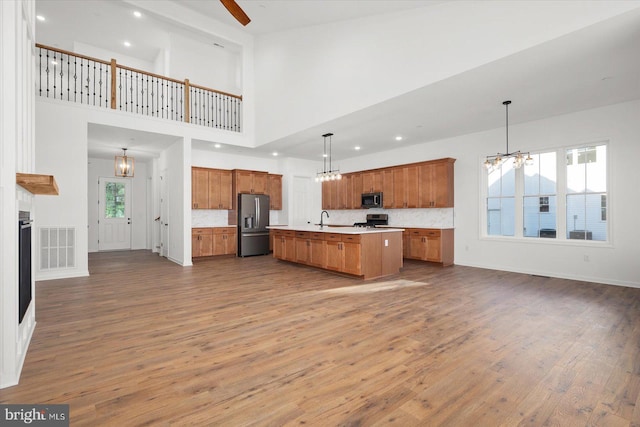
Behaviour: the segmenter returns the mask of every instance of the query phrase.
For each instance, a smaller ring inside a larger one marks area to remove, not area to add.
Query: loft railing
[[[241,132],[242,96],[235,95],[197,85],[191,84],[188,79],[182,81],[117,64],[115,59],[106,61],[43,45],[36,44],[37,51],[36,64],[39,70],[37,83],[39,96],[106,108],[200,125],[230,131]]]

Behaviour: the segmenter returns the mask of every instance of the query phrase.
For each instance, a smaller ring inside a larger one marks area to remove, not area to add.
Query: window
[[[489,172],[488,179],[488,195],[486,204],[487,212],[487,234],[492,235],[513,236],[515,229],[514,217],[515,207],[515,171],[512,162],[508,161],[503,163],[500,167],[496,168]]]
[[[587,147],[567,149],[567,185],[566,192],[567,238],[573,239],[607,241],[606,213],[607,179],[607,169],[606,165],[607,145],[598,145]]]
[[[609,202],[607,176],[607,144],[602,142],[573,148],[562,148],[545,152],[530,154],[534,162],[519,169],[513,169],[513,159],[508,159],[499,167],[490,169],[487,175],[486,198],[486,236],[510,236],[514,237],[604,241],[608,241],[608,206]]]
[[[532,154],[533,164],[524,166],[523,228],[523,237],[556,237],[556,215],[557,205],[556,186],[557,176],[556,155],[555,151],[537,154]]]
[[[124,218],[125,208],[125,184],[113,182],[107,182],[105,185],[105,218]]]

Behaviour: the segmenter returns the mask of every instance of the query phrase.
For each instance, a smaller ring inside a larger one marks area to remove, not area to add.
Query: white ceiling
[[[282,156],[321,160],[322,134],[333,131],[333,159],[341,159],[388,150],[398,144],[407,145],[426,142],[504,126],[503,100],[510,99],[510,125],[640,98],[640,8],[636,10],[390,100],[254,149],[222,147],[232,152],[269,157],[274,150]],[[72,51],[75,40],[118,53],[150,60],[164,47],[168,32],[178,32],[200,38],[209,37],[149,16],[132,24],[131,6],[120,1],[88,0],[82,1],[36,0],[36,10],[48,18],[37,26],[37,41]],[[257,35],[271,32],[417,7],[428,7],[442,1],[394,1],[376,0],[344,1],[292,0],[245,1],[239,3],[253,20],[245,30]],[[175,141],[175,137],[110,128],[106,126],[91,126],[89,142],[90,155],[100,155],[127,142],[132,155],[152,156]],[[240,27],[218,1],[184,0],[181,4],[217,20]],[[125,48],[122,44],[124,34],[133,42],[132,48]],[[212,150],[211,144],[202,143],[197,146]],[[404,136],[400,143],[393,140],[396,135]],[[357,145],[363,147],[359,152],[352,148]]]

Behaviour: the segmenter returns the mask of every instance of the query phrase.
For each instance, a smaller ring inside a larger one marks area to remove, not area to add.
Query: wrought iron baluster
[[[95,106],[96,98],[96,62],[92,60],[93,64],[93,104],[91,104]]]
[[[67,56],[67,101],[70,101],[70,61],[70,57],[68,54]]]

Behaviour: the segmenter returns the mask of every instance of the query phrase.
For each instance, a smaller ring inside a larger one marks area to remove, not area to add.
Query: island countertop
[[[306,232],[317,232],[339,234],[374,234],[378,233],[401,232],[405,230],[402,228],[393,228],[389,227],[379,228],[357,227],[339,226],[325,225],[321,227],[317,225],[310,225],[287,226],[283,225],[267,226],[267,229],[274,230],[284,230]]]

